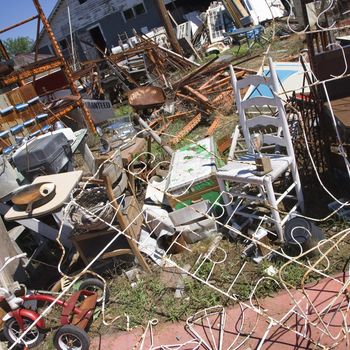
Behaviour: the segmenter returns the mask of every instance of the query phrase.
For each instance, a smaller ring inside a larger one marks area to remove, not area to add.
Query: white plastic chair
[[[295,156],[285,110],[282,101],[277,94],[278,79],[271,58],[269,58],[271,77],[267,77],[259,75],[249,76],[238,81],[237,80],[232,66],[230,67],[233,87],[235,92],[236,102],[240,124],[248,152],[238,160],[234,160],[234,154],[239,134],[238,126],[234,131],[228,164],[218,170],[216,174],[227,212],[231,220],[237,215],[252,219],[260,219],[264,217],[245,212],[243,203],[264,205],[269,211],[268,219],[274,224],[275,230],[280,240],[283,241],[283,226],[293,212],[299,207],[303,211],[304,203],[300,180],[296,164]],[[274,153],[268,155],[271,161],[272,172],[259,177],[252,172],[256,169],[254,152],[251,143],[251,135],[250,130],[259,127],[271,127],[275,130],[271,133],[263,133],[263,145],[274,145],[279,148],[284,148],[287,154]],[[243,100],[241,94],[241,90],[252,85],[256,87],[263,85],[268,86],[272,93],[272,97],[263,96],[253,97]],[[283,193],[275,193],[273,183],[288,171],[292,174],[293,182]],[[293,190],[296,194],[297,202],[282,220],[279,205],[285,198],[290,197]],[[260,115],[247,118],[246,110],[254,106],[259,107],[269,106],[272,115]],[[252,188],[252,186],[258,187],[257,195],[247,194],[246,188]],[[229,185],[233,185],[231,190],[227,191]]]

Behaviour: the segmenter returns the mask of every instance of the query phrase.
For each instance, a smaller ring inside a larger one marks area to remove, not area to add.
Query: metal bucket
[[[159,87],[151,86],[143,87],[136,88],[132,90],[128,93],[128,101],[130,105],[137,110],[148,109],[153,108],[157,108],[161,106],[165,103],[166,97],[163,90]]]
[[[304,218],[299,217],[295,217],[288,221],[285,226],[284,236],[286,245],[289,251],[294,255],[298,255],[307,251],[317,246],[319,242],[325,238],[323,232],[315,225],[310,221]],[[319,254],[319,249],[315,249],[306,255],[313,256]]]

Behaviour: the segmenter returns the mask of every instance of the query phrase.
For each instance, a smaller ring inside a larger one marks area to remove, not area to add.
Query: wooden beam
[[[189,92],[199,100],[205,104],[209,103],[209,99],[205,96],[191,87],[187,85],[183,87]]]
[[[163,20],[166,31],[168,35],[169,40],[175,52],[181,55],[183,53],[180,45],[177,39],[177,37],[166,9],[164,2],[164,0],[156,0],[155,3],[158,9]]]

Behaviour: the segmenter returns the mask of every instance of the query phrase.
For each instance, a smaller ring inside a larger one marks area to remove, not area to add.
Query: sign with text
[[[114,114],[111,101],[109,100],[99,100],[83,99],[84,102],[86,106],[89,110],[94,124],[98,124],[109,119],[114,118]]]

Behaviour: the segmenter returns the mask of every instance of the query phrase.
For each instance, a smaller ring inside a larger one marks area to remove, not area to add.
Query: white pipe
[[[76,69],[76,63],[75,54],[73,38],[72,27],[71,21],[70,10],[69,6],[67,6],[68,17],[69,25],[70,35],[72,50],[73,68],[74,72]]]

